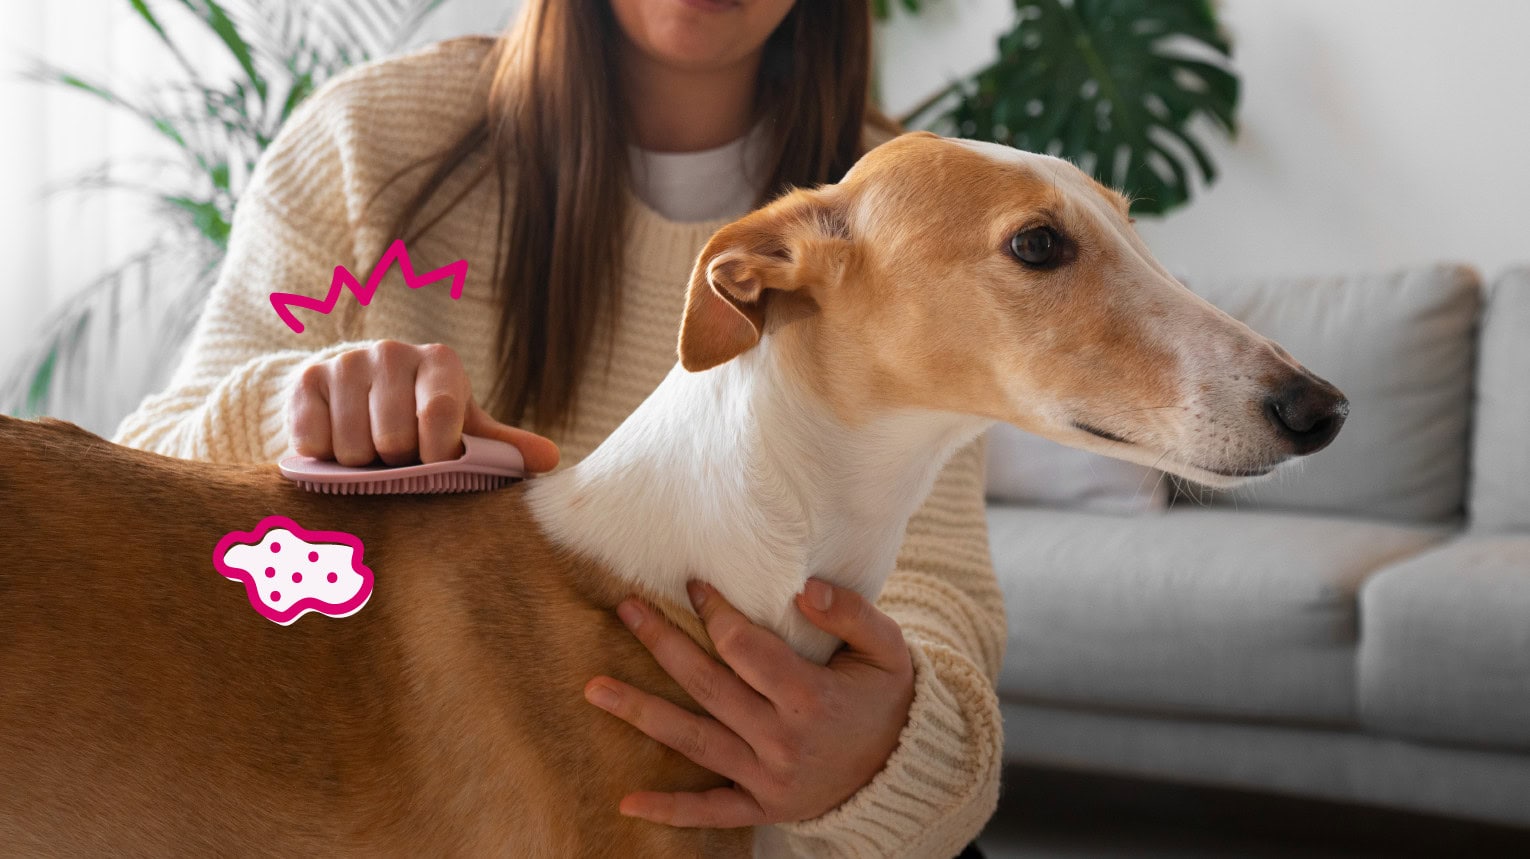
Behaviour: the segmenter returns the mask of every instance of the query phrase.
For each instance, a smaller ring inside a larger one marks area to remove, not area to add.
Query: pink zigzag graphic
[[[292,306],[303,307],[327,316],[337,305],[342,289],[349,289],[362,307],[368,305],[391,265],[396,261],[408,288],[419,289],[451,276],[452,282],[450,295],[453,300],[461,299],[468,267],[467,260],[460,260],[422,275],[416,274],[403,240],[399,239],[392,243],[374,267],[364,285],[343,265],[336,267],[327,295],[321,300],[302,295],[286,293],[271,293],[270,300],[278,316],[296,333],[303,333],[304,326],[291,311]]]

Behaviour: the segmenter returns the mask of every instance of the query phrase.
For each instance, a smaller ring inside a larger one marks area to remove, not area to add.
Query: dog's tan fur
[[[617,621],[611,608],[634,589],[705,645],[707,637],[690,611],[549,540],[525,500],[528,493],[570,485],[566,510],[550,492],[547,511],[581,521],[585,489],[550,478],[504,491],[461,497],[332,497],[301,492],[269,466],[235,467],[178,461],[114,446],[68,425],[0,420],[0,854],[27,855],[623,856],[746,856],[750,832],[679,830],[618,817],[617,801],[631,790],[702,790],[725,782],[584,702],[583,684],[603,673],[696,708]],[[682,325],[679,356],[688,370],[729,362],[768,334],[787,401],[811,395],[849,431],[898,413],[1003,420],[1080,447],[1164,464],[1190,477],[1235,475],[1286,459],[1291,445],[1271,430],[1260,399],[1281,379],[1297,379],[1337,404],[1339,393],[1306,373],[1280,349],[1191,295],[1157,266],[1128,227],[1123,200],[1063,163],[911,135],[875,150],[838,186],[795,193],[717,233],[696,264]],[[378,582],[370,604],[349,619],[310,617],[281,628],[253,611],[241,588],[213,572],[211,552],[221,536],[279,513],[308,528],[355,533]],[[1056,227],[1078,249],[1079,264],[1032,271],[1004,252],[1007,237],[1038,222]],[[895,536],[918,500],[871,489],[852,511]],[[785,570],[767,584],[782,602],[811,570]],[[936,453],[898,450],[933,479]],[[873,596],[888,570],[876,569],[862,585]],[[803,440],[801,456],[837,457]],[[664,570],[678,582],[697,570]],[[706,482],[681,489],[705,496]]]
[[[115,446],[67,424],[1,419],[0,576],[0,854],[15,856],[169,855],[484,856],[646,856],[747,855],[748,833],[673,829],[617,816],[618,799],[635,788],[702,789],[724,782],[586,703],[581,690],[588,678],[605,673],[685,704],[689,701],[618,622],[611,608],[628,593],[608,576],[547,544],[525,512],[519,488],[465,497],[332,497],[302,492],[268,466],[232,467],[175,460]],[[312,616],[283,628],[256,614],[237,585],[212,572],[210,552],[221,535],[275,513],[360,537],[378,582],[373,598],[361,612],[342,621]],[[702,636],[693,615],[667,605],[668,614]]]

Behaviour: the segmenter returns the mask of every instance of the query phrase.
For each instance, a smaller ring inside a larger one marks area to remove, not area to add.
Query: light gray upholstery
[[[1180,503],[1163,512],[1124,518],[1040,507],[989,506],[993,561],[1005,593],[1010,637],[999,684],[1010,761],[1282,792],[1393,807],[1530,827],[1530,267],[1501,276],[1485,301],[1472,270],[1438,265],[1384,276],[1192,285],[1198,292],[1275,340],[1351,396],[1351,419],[1334,445],[1288,473],[1235,493],[1202,495],[1213,507]]]
[[[1360,709],[1363,726],[1408,737],[1508,747],[1530,751],[1530,534],[1506,536],[1468,536],[1409,559],[1372,576],[1361,592],[1361,625],[1364,631],[1359,663]]]
[[[988,498],[1005,503],[1032,504],[1081,509],[1093,512],[1123,515],[1164,509],[1168,503],[1169,487],[1159,471],[1143,466],[1068,447],[1000,422],[987,432],[986,454],[987,458],[986,487]]]
[[[1504,275],[1494,285],[1489,297],[1481,335],[1470,510],[1474,528],[1489,530],[1520,529],[1530,532],[1530,268],[1519,268]]]
[[[1444,521],[1463,508],[1473,360],[1481,290],[1475,271],[1463,266],[1431,266],[1391,274],[1321,279],[1189,284],[1196,292],[1287,348],[1301,363],[1340,387],[1352,401],[1349,421],[1332,446],[1304,461],[1290,473],[1229,494],[1241,508],[1254,506],[1416,521]]]
[[[1446,529],[1274,513],[1177,509],[1159,515],[1125,518],[1039,508],[990,505],[988,514],[993,560],[1006,596],[1009,637],[999,688],[1010,697],[1158,710],[1347,723],[1354,719],[1355,592],[1371,571],[1441,540]]]
[[[1228,786],[1383,806],[1530,827],[1530,755],[1425,744],[1355,732],[1270,724],[1158,718],[1148,714],[1119,714],[1001,701],[1007,761],[1203,784]]]

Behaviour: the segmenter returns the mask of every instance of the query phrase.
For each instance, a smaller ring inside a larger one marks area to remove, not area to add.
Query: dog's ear
[[[753,347],[765,333],[766,309],[773,295],[792,293],[809,299],[813,290],[827,287],[841,278],[851,247],[844,213],[828,188],[815,191],[798,190],[717,231],[702,251],[692,272],[678,343],[679,359],[686,370],[696,372],[723,364]]]

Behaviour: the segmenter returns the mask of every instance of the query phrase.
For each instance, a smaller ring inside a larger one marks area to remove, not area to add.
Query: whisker
[[[1107,420],[1125,414],[1138,412],[1156,410],[1177,409],[1182,407],[1168,404],[1164,406],[1142,407],[1122,410],[1102,417],[1098,420]]]
[[[1149,491],[1150,494],[1156,494],[1167,473],[1157,468],[1167,455],[1167,451],[1160,453],[1160,455],[1149,468],[1158,472],[1158,477],[1153,483],[1152,487]],[[1144,473],[1135,492],[1140,494],[1149,475]]]

